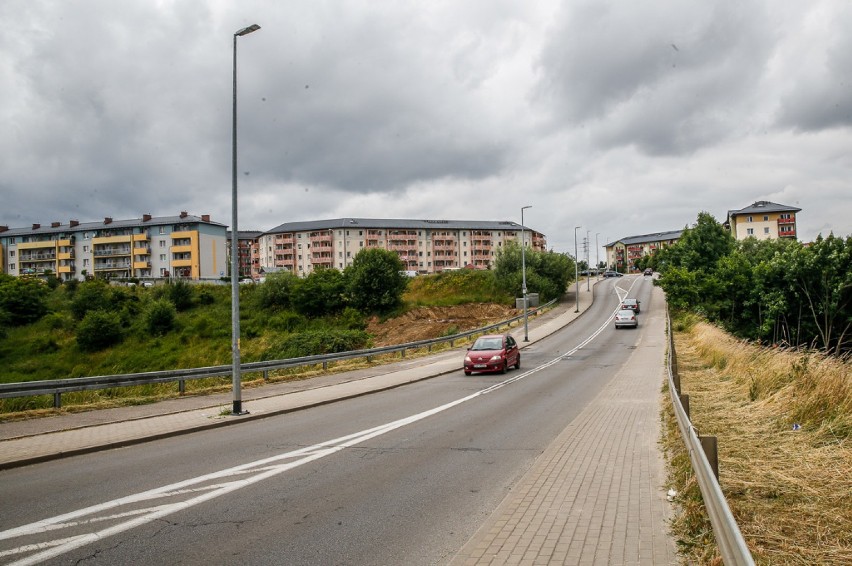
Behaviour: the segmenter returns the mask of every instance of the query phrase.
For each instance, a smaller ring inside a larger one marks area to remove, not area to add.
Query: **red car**
[[[510,334],[500,334],[496,335],[486,335],[477,339],[469,349],[464,359],[464,375],[469,375],[473,372],[498,372],[505,373],[511,365],[520,370],[520,351],[516,341]]]

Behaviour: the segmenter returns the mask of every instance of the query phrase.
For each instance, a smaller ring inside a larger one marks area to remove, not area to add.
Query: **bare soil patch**
[[[374,338],[374,345],[377,347],[439,337],[477,328],[516,316],[518,312],[512,307],[491,303],[476,303],[442,307],[418,307],[410,310],[401,316],[382,322],[375,316],[369,321],[367,330]]]

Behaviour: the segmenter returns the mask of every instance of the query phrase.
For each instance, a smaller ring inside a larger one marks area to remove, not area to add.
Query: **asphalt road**
[[[643,311],[651,310],[651,281],[634,277],[601,281],[596,288],[595,304],[571,325],[522,351],[522,368],[505,374],[464,376],[462,371],[376,394],[239,425],[7,471],[0,474],[0,531],[27,534],[14,544],[40,544],[45,549],[59,547],[57,541],[79,536],[86,544],[45,561],[49,564],[445,564],[467,541],[534,461],[627,362],[644,332],[641,322],[638,330],[615,330],[610,320],[619,300],[616,287],[641,300]],[[15,563],[16,555],[0,541],[0,564]]]

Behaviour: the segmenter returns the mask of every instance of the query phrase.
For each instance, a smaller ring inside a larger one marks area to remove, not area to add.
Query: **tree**
[[[118,313],[101,310],[89,311],[77,327],[77,342],[80,349],[85,352],[93,352],[98,351],[118,343],[123,339],[121,321]]]
[[[343,274],[335,269],[330,268],[326,269],[318,269],[299,281],[292,289],[291,302],[293,309],[303,315],[317,317],[341,312],[345,305],[345,297],[346,285]]]
[[[149,332],[154,335],[165,335],[174,328],[176,317],[176,309],[172,302],[164,299],[159,299],[150,302],[145,311],[145,320],[146,326]]]
[[[355,257],[352,264],[344,271],[344,276],[348,298],[352,305],[363,312],[387,312],[400,305],[402,301],[402,296],[407,284],[407,277],[400,273],[405,267],[396,253],[378,248],[371,248],[360,251]]]
[[[260,284],[255,296],[258,304],[261,308],[269,310],[281,310],[290,308],[293,289],[299,282],[299,277],[288,271],[282,271],[267,275],[264,283]]]
[[[574,271],[573,260],[566,255],[553,252],[544,252],[536,250],[525,250],[522,265],[522,256],[520,246],[517,242],[509,242],[498,252],[494,267],[496,280],[499,287],[514,296],[521,296],[523,284],[523,263],[525,266],[528,293],[539,293],[541,299],[545,301],[560,297],[564,293],[569,281],[573,279]]]
[[[111,308],[108,284],[102,280],[95,279],[85,281],[79,285],[71,303],[71,309],[72,313],[77,320],[82,320],[89,311],[100,310],[107,310]]]
[[[16,277],[0,274],[0,310],[5,311],[11,325],[21,326],[32,323],[38,320],[48,312],[47,300],[48,290],[44,283],[34,278]]]
[[[668,266],[680,266],[692,271],[701,271],[708,273],[714,270],[719,259],[731,253],[734,248],[734,238],[710,213],[701,212],[692,228],[685,229],[679,240],[667,250],[665,257]]]
[[[831,234],[826,238],[818,237],[811,246],[795,249],[789,256],[790,260],[787,266],[797,292],[801,294],[804,309],[808,314],[823,349],[839,354],[848,349],[852,327],[852,237],[839,238]]]

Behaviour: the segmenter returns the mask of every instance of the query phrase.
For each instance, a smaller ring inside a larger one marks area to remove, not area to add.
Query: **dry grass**
[[[702,435],[716,435],[719,443],[720,483],[754,558],[759,564],[852,564],[852,385],[849,362],[814,354],[765,348],[736,340],[714,326],[700,322],[675,337],[683,393],[690,395],[691,419]],[[688,545],[694,554],[688,559],[707,564],[715,560],[699,544]],[[677,535],[688,540],[693,535],[681,534]]]

